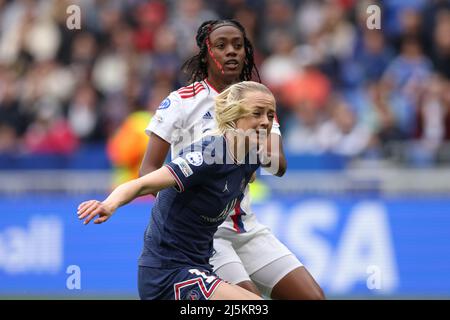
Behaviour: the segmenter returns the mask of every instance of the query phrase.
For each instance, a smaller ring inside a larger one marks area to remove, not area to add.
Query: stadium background
[[[289,168],[283,179],[263,175],[252,187],[256,213],[301,259],[331,298],[448,298],[450,294],[450,59],[450,3],[444,0],[328,1],[265,0],[113,1],[62,1],[0,0],[0,298],[137,298],[136,265],[152,202],[151,198],[142,198],[123,208],[106,225],[85,227],[75,218],[78,202],[94,197],[101,198],[116,184],[134,176],[147,142],[143,130],[157,107],[169,92],[184,84],[185,79],[179,70],[181,63],[195,53],[194,35],[199,24],[208,19],[235,18],[243,24],[256,49],[256,59],[262,80],[275,92]],[[381,30],[367,29],[368,6],[374,4],[381,8]],[[67,29],[68,7],[74,4],[81,9],[81,30]],[[73,280],[78,273],[80,282]]]

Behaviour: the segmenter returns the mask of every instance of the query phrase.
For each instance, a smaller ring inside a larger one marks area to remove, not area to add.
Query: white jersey
[[[149,137],[152,132],[171,144],[171,154],[172,160],[177,157],[180,151],[194,142],[200,139],[206,132],[217,128],[214,118],[215,113],[214,104],[218,91],[206,80],[194,83],[171,93],[160,105],[145,131]],[[249,189],[247,185],[244,193],[244,197],[240,204],[235,207],[234,210],[227,218],[220,227],[230,229],[240,233],[247,232],[254,228],[257,224],[256,218],[250,208],[250,202]],[[274,121],[271,133],[281,134],[279,128],[278,122]]]

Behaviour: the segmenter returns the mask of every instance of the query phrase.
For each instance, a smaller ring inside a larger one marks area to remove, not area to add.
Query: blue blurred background
[[[208,19],[235,18],[242,23],[255,47],[256,61],[262,80],[275,94],[289,168],[283,179],[262,174],[252,188],[256,214],[302,261],[331,298],[450,298],[450,0],[397,0],[375,1],[334,0],[323,1],[301,0],[190,0],[64,1],[0,0],[0,298],[137,298],[137,260],[153,200],[142,198],[123,208],[106,225],[85,227],[75,218],[78,202],[94,197],[101,199],[116,185],[135,176],[148,140],[143,131],[162,100],[172,91],[185,84],[186,78],[179,70],[182,62],[196,53],[195,33],[201,22]],[[381,30],[367,28],[368,7],[375,4],[381,8]],[[80,6],[81,30],[70,30],[66,23],[73,12],[66,9],[71,5]],[[79,289],[71,284],[75,273],[80,274]]]

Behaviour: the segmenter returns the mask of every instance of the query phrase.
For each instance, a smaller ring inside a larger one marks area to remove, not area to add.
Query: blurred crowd
[[[196,53],[195,36],[198,27],[205,19],[234,18],[243,24],[255,48],[256,61],[262,81],[272,89],[277,98],[278,110],[286,151],[292,154],[334,154],[357,159],[393,159],[407,165],[424,167],[450,163],[450,1],[444,0],[388,0],[384,1],[328,0],[148,0],[0,0],[0,154],[72,154],[84,145],[92,143],[105,144],[115,137],[122,124],[132,116],[144,112],[151,115],[168,93],[185,84],[186,76],[180,72],[181,63]],[[74,4],[81,8],[81,30],[71,30],[67,27],[68,7]],[[381,30],[367,28],[368,6],[373,4],[381,7]],[[139,128],[145,127],[148,118],[144,117]]]

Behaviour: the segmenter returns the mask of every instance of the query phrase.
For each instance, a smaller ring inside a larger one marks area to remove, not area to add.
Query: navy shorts
[[[138,277],[138,286],[140,298],[143,300],[209,300],[212,295],[222,280],[215,274],[211,271],[207,269],[199,267],[183,267],[171,269],[164,269],[151,267],[139,266]]]

